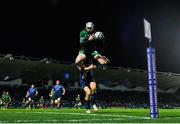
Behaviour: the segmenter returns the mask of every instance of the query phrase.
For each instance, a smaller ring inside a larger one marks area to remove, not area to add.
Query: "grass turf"
[[[92,112],[91,114],[87,114],[85,113],[85,109],[62,109],[58,110],[54,109],[35,109],[31,110],[19,109],[10,109],[6,110],[0,110],[0,123],[15,123],[13,122],[20,123],[121,123],[171,123],[180,123],[180,109],[160,109],[159,112],[159,118],[153,120],[149,118],[149,110],[147,109],[102,109],[97,112]]]

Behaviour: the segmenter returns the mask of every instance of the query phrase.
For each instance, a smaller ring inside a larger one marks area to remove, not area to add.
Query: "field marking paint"
[[[32,122],[32,123],[36,122],[40,122],[42,120],[38,120],[32,119],[34,120],[14,120],[13,123],[15,122],[16,123],[20,122],[18,123],[22,122],[27,123],[28,122]],[[51,119],[53,120],[45,120],[45,122],[59,122],[59,120]],[[10,121],[8,121],[0,121],[0,123],[6,123]]]
[[[63,120],[63,122],[82,122],[93,121],[91,122],[96,121],[118,121],[125,120],[125,118],[118,118],[114,119],[75,119],[69,120],[71,119]],[[13,122],[17,123],[24,122],[25,123],[30,122],[34,123],[35,122],[40,122],[40,120],[16,120],[12,122],[15,123]],[[46,123],[51,122],[60,122],[62,121],[58,120],[52,119],[54,120],[43,120],[43,123],[45,123],[48,122]],[[6,123],[9,121],[0,121],[0,123]]]
[[[147,117],[135,116],[121,115],[117,115],[103,114],[93,114],[79,113],[61,113],[55,112],[57,114],[63,114],[76,115],[81,115],[94,116],[99,116],[106,117],[104,116],[109,117],[120,117],[131,118],[135,118],[146,119],[150,119],[150,117]],[[53,113],[55,113],[53,112],[48,112],[52,114]],[[42,113],[44,113],[43,111]],[[45,113],[47,113],[46,111]]]
[[[116,121],[125,120],[125,118],[121,118],[109,119],[101,119],[103,118],[99,119],[95,118],[96,119],[77,119],[71,120],[67,120],[65,121],[72,122],[78,122],[83,121],[81,122],[88,121]]]
[[[67,113],[53,112],[32,112],[30,113],[34,113],[43,114],[41,113],[48,114],[55,114],[66,115],[64,114],[69,115],[78,115],[93,116],[98,116],[102,117],[100,116],[105,117],[105,116],[108,117],[119,117],[130,118],[131,120],[131,118],[135,119],[133,118],[140,119],[146,119],[150,120],[150,117],[135,116],[127,115],[117,115],[103,114],[94,114],[80,113]],[[16,113],[25,113],[23,112],[13,112]]]

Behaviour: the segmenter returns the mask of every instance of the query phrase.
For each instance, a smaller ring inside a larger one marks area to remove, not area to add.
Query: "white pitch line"
[[[117,115],[103,114],[93,114],[79,113],[67,113],[53,112],[30,112],[33,113],[38,113],[43,114],[41,113],[48,114],[55,114],[66,115],[64,114],[69,115],[78,115],[93,116],[99,116],[106,117],[104,116],[109,117],[120,117],[129,118],[132,119],[130,118],[143,119],[148,119],[149,121],[150,117],[145,117],[137,116],[133,116],[129,115],[131,116],[125,115]],[[25,113],[23,112],[15,112],[18,113]]]
[[[24,123],[29,122],[40,122],[40,120],[14,120],[13,123],[15,122],[19,123],[17,122],[21,123],[19,122],[26,122]],[[61,120],[57,120],[53,119],[54,120],[44,120],[42,121],[49,122],[59,122]],[[3,123],[7,123],[9,121],[0,121],[0,124],[2,122]]]
[[[63,120],[63,122],[78,122],[91,121],[100,121],[98,120],[105,121],[109,121],[107,120],[112,121],[114,120],[114,121],[118,120],[116,121],[125,120],[125,117],[124,119],[122,118],[117,118],[115,119],[78,119],[68,120],[70,119],[66,120]],[[23,123],[30,122],[38,122],[41,120],[14,120],[16,121],[12,121],[18,123],[25,122]],[[53,119],[54,120],[43,120],[43,122],[58,122],[61,120],[57,120]],[[0,123],[6,123],[9,121],[0,121]]]
[[[124,118],[116,118],[114,119],[79,119],[75,120],[77,119],[71,120],[67,120],[65,121],[72,122],[78,122],[83,121],[81,122],[86,121],[100,121],[98,120],[105,121],[114,121],[119,120],[117,121],[124,120],[126,119]]]

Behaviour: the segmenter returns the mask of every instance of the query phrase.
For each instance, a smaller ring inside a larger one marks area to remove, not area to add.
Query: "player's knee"
[[[95,94],[96,93],[96,89],[92,89],[92,94]]]
[[[90,96],[91,95],[91,91],[89,90],[90,91],[86,91],[86,96]]]
[[[88,95],[89,96],[85,96],[85,101],[90,101],[90,96]]]
[[[105,59],[99,58],[98,61],[101,65],[107,64],[107,61],[103,60]]]
[[[101,65],[107,64],[107,62],[103,59],[101,57],[97,57],[93,59],[97,60]]]
[[[58,102],[58,100],[55,100],[55,104],[59,103]]]
[[[96,90],[96,85],[92,85],[94,86],[91,86],[91,94],[93,94]]]
[[[90,85],[91,91],[96,90],[96,83],[95,82],[91,82]]]
[[[107,64],[108,62],[109,61],[103,60],[102,64]]]
[[[75,63],[76,65],[80,64],[82,62],[86,59],[86,56],[84,55],[80,55],[76,58]]]
[[[80,61],[78,58],[75,60],[75,64],[78,65]]]
[[[57,101],[60,102],[61,98],[58,98]]]
[[[30,98],[27,100],[30,102],[33,100]]]
[[[101,56],[98,54],[94,56],[94,59],[98,60]]]
[[[91,92],[90,91],[86,91],[85,100],[87,101],[91,100],[90,99]]]
[[[91,90],[93,90],[91,91],[96,90],[96,85],[94,84],[95,85],[91,85]]]

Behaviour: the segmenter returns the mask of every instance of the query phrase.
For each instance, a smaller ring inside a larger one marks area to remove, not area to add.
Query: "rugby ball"
[[[99,31],[95,32],[95,38],[98,39],[103,39],[104,37],[103,33]]]

